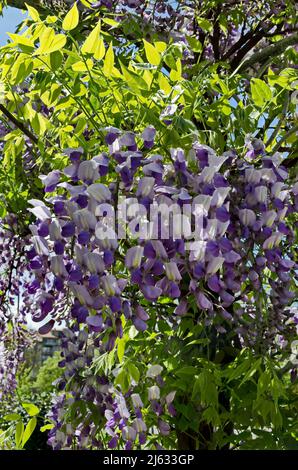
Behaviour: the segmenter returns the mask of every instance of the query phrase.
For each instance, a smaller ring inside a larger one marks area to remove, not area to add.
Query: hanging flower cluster
[[[292,232],[286,223],[286,217],[297,209],[297,185],[291,190],[286,183],[287,172],[280,164],[278,155],[272,158],[266,156],[256,143],[251,144],[243,161],[231,150],[219,158],[210,147],[196,143],[190,153],[191,165],[181,149],[171,150],[171,157],[167,161],[160,155],[143,155],[154,145],[155,129],[149,126],[139,138],[143,149],[138,148],[136,135],[131,132],[123,133],[114,128],[106,128],[106,140],[109,151],[86,161],[80,149],[68,151],[71,162],[62,175],[58,170],[41,177],[47,193],[57,192],[45,202],[32,199],[32,211],[39,221],[31,227],[33,246],[29,253],[31,269],[37,274],[31,288],[44,282],[44,291],[37,299],[38,308],[33,316],[33,321],[42,321],[51,313],[50,320],[42,331],[49,331],[62,311],[61,300],[71,301],[71,316],[80,324],[87,324],[90,331],[109,334],[104,346],[108,350],[113,349],[116,337],[122,337],[121,312],[141,331],[146,330],[149,317],[142,305],[142,298],[154,303],[163,295],[178,303],[175,315],[186,315],[195,302],[197,314],[207,325],[213,323],[218,331],[224,333],[229,325],[245,338],[254,336],[261,322],[266,322],[268,335],[272,336],[284,327],[289,305],[294,297],[293,277],[296,266],[291,253]],[[121,207],[127,215],[127,227],[123,229],[131,239],[118,239],[115,226],[111,226],[111,212],[116,206],[120,196],[127,197]],[[117,261],[130,272],[120,270],[124,275],[117,276],[114,269]],[[168,214],[171,210],[174,219],[183,213],[179,220],[170,227]],[[106,184],[109,175],[113,175],[115,181]],[[264,318],[265,303],[269,318]]]
[[[151,125],[141,133],[123,132],[115,128],[106,128],[106,152],[86,161],[82,149],[67,149],[71,164],[62,171],[54,171],[41,177],[47,197],[45,201],[31,200],[32,212],[38,220],[31,228],[33,245],[28,254],[31,272],[36,276],[28,288],[35,298],[33,322],[46,322],[40,329],[41,333],[50,331],[56,323],[65,320],[70,329],[64,340],[64,358],[60,365],[67,368],[60,388],[72,379],[72,401],[90,400],[101,409],[112,448],[123,444],[128,449],[143,442],[147,426],[142,416],[142,400],[132,388],[125,397],[106,377],[96,376],[82,381],[82,376],[93,362],[94,348],[101,354],[111,351],[123,334],[122,314],[140,333],[154,326],[145,303],[154,304],[164,297],[173,305],[173,314],[166,319],[174,326],[182,316],[190,316],[194,322],[213,327],[218,335],[230,332],[244,344],[248,344],[260,351],[283,347],[282,338],[295,333],[297,320],[291,308],[294,297],[297,268],[292,251],[293,235],[286,219],[298,210],[298,186],[289,187],[286,173],[277,154],[272,157],[265,155],[262,142],[247,140],[247,154],[241,159],[233,149],[218,157],[210,147],[195,142],[187,157],[181,149],[171,150],[167,158],[153,152],[156,131]],[[61,432],[63,412],[55,409],[57,425],[51,433],[50,441],[55,448],[69,447],[75,438],[79,446],[102,446],[101,440],[97,441],[98,424],[83,418],[75,431],[70,425]],[[155,383],[148,388],[148,401],[158,420],[157,425],[162,435],[170,432],[169,417],[175,414],[174,395],[161,398],[160,391],[162,380],[156,373]],[[276,344],[276,334],[281,340]]]
[[[16,377],[20,363],[24,360],[24,353],[27,347],[32,344],[34,334],[30,335],[26,329],[27,315],[29,315],[31,302],[31,296],[28,290],[28,282],[32,274],[27,270],[27,260],[25,252],[28,242],[27,238],[22,239],[17,235],[18,227],[16,217],[12,215],[7,215],[1,222],[0,237],[1,265],[0,288],[0,377],[1,384],[0,393],[0,399],[7,395],[12,395],[16,386]]]
[[[63,331],[62,346],[62,359],[59,365],[64,368],[63,376],[56,382],[59,390],[67,389],[67,383],[71,382],[71,389],[69,393],[55,397],[48,417],[55,424],[49,434],[48,443],[56,450],[72,448],[82,449],[87,448],[100,449],[104,447],[103,436],[108,436],[108,447],[112,449],[120,447],[129,450],[146,443],[148,434],[157,436],[158,429],[162,435],[170,434],[170,427],[165,420],[176,413],[173,402],[176,393],[172,392],[167,394],[163,393],[164,382],[161,375],[163,368],[158,365],[150,366],[147,371],[145,389],[147,393],[143,401],[139,393],[134,392],[137,384],[132,382],[127,393],[123,394],[105,375],[96,375],[91,367],[95,352],[99,345],[98,336],[94,333],[88,334],[86,330],[79,329],[77,325]],[[150,423],[146,424],[143,412],[150,405],[155,421],[149,415]],[[74,416],[70,417],[65,411],[70,409],[74,410]],[[120,371],[113,371],[116,376]]]

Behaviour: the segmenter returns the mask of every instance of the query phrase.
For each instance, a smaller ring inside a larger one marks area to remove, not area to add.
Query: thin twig
[[[0,111],[18,128],[26,135],[30,138],[30,140],[36,144],[38,143],[38,138],[24,125],[22,121],[20,121],[11,113],[8,110],[3,104],[0,104]]]

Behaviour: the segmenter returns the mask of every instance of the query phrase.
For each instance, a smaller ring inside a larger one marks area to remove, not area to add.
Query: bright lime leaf
[[[22,441],[24,430],[24,425],[22,421],[20,421],[16,424],[15,439],[16,447],[19,449]]]
[[[104,74],[107,76],[111,75],[114,65],[114,55],[113,46],[111,42],[108,48],[104,62],[103,69]]]
[[[155,48],[161,53],[165,52],[167,48],[167,44],[166,43],[161,41],[158,41],[154,43]]]
[[[182,77],[182,71],[181,60],[179,59],[177,59],[176,64],[176,70],[172,69],[170,73],[170,79],[173,81],[180,81]]]
[[[156,47],[155,47],[151,44],[145,40],[143,40],[146,56],[147,59],[150,64],[157,66],[160,64],[161,60],[161,56]]]
[[[262,80],[257,78],[253,78],[251,81],[251,92],[253,101],[256,106],[261,107],[267,102],[270,101],[272,97],[272,93],[270,87]]]
[[[120,363],[122,363],[125,351],[125,344],[126,342],[124,337],[120,338],[122,339],[118,339],[117,350],[117,355]]]
[[[73,70],[79,72],[85,72],[92,69],[93,65],[93,63],[91,59],[88,59],[86,62],[86,63],[83,61],[79,61],[73,64],[72,67]]]
[[[106,24],[107,24],[112,27],[114,28],[118,26],[119,24],[120,23],[110,18],[103,18],[102,21]]]
[[[33,433],[37,423],[37,421],[36,417],[34,417],[30,419],[24,431],[22,439],[22,447],[24,447],[24,446],[29,439]]]
[[[57,34],[53,39],[47,51],[47,53],[51,53],[59,50],[63,48],[66,43],[66,36],[62,34]]]
[[[86,39],[82,47],[81,51],[85,54],[85,53],[94,54],[96,51],[100,33],[101,29],[101,25],[99,21],[96,27],[92,30]]]
[[[53,429],[54,425],[52,424],[47,424],[43,426],[40,428],[41,433],[42,432],[46,432],[45,431]]]
[[[93,2],[89,0],[81,0],[81,3],[85,6],[89,8],[90,8]]]
[[[26,2],[25,4],[29,14],[34,21],[39,21],[40,19],[38,11],[33,7],[29,5]]]
[[[25,409],[30,416],[34,416],[38,414],[40,410],[36,405],[29,403],[22,403],[23,408]]]
[[[34,47],[34,44],[32,40],[24,36],[19,35],[10,33],[8,33],[9,37],[11,38],[14,43],[24,45],[30,47]]]
[[[204,31],[211,32],[213,29],[212,23],[210,21],[205,18],[196,18],[197,20],[198,26]]]
[[[79,13],[76,2],[71,9],[67,14],[64,19],[62,24],[62,28],[67,31],[70,31],[76,28],[79,22]]]
[[[3,419],[6,421],[15,421],[21,419],[21,416],[19,414],[15,413],[10,413],[12,414],[5,415]]]
[[[95,59],[97,60],[101,60],[104,57],[105,53],[105,49],[104,42],[102,37],[100,37],[96,45],[96,48],[93,54]]]
[[[46,27],[43,31],[40,37],[40,47],[36,50],[35,55],[42,54],[49,54],[58,50],[62,49],[66,43],[66,36],[62,34],[58,34],[56,35],[54,30],[52,28]]]

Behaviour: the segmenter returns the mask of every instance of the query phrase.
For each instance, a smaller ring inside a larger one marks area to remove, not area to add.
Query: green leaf
[[[72,70],[74,71],[81,72],[85,72],[92,69],[93,65],[93,63],[91,59],[87,59],[89,60],[86,60],[86,64],[84,61],[79,61],[73,64],[72,66]]]
[[[24,425],[22,421],[19,421],[16,426],[15,437],[15,441],[17,449],[19,449],[22,441],[24,430]]]
[[[39,21],[40,19],[39,13],[38,12],[35,8],[31,6],[26,3],[25,4],[29,14],[34,21]]]
[[[51,69],[54,71],[58,70],[61,66],[63,58],[63,54],[59,51],[54,51],[56,52],[52,52],[49,57],[50,65]]]
[[[168,67],[169,67],[173,70],[177,70],[176,59],[172,51],[171,50],[167,52],[166,53],[164,56],[164,61]]]
[[[44,432],[48,430],[50,430],[54,428],[54,424],[47,424],[45,425],[41,427],[40,426],[40,431],[43,432]]]
[[[203,412],[202,416],[204,420],[209,423],[213,423],[214,426],[220,426],[221,422],[220,418],[215,408],[211,406],[210,406]]]
[[[131,88],[132,89],[137,92],[140,90],[147,90],[148,88],[146,83],[144,79],[140,76],[130,70],[129,70],[121,63],[120,62],[121,70],[122,72],[126,82]]]
[[[146,57],[149,63],[153,65],[157,66],[160,64],[161,60],[161,56],[156,47],[155,47],[144,39],[143,40],[145,51]]]
[[[211,22],[205,18],[203,18],[197,17],[196,19],[199,27],[205,31],[210,32],[213,30],[213,27]]]
[[[195,367],[191,366],[186,366],[176,371],[175,370],[175,374],[179,376],[190,375],[194,376],[197,372],[197,369]]]
[[[10,413],[12,414],[5,415],[3,419],[6,421],[13,421],[20,420],[21,418],[21,416],[19,414],[15,413]]]
[[[218,403],[218,395],[217,388],[214,382],[214,378],[212,374],[208,371],[202,371],[194,383],[192,394],[192,400],[197,401],[201,401],[203,404],[216,406]]]
[[[128,363],[127,365],[130,376],[138,383],[140,378],[140,372],[138,368],[133,364],[132,363]]]
[[[193,386],[192,394],[192,398],[193,402],[195,399],[197,402],[197,399],[200,393],[201,387],[201,385],[200,380],[196,379]]]
[[[92,30],[86,39],[83,45],[81,50],[83,54],[87,53],[92,54],[94,55],[96,51],[98,46],[97,46],[101,29],[101,24],[102,23],[98,22],[97,26]]]
[[[24,36],[11,33],[8,33],[9,37],[11,38],[14,43],[26,46],[32,48],[34,48],[34,42],[30,39]]]
[[[79,22],[79,12],[77,7],[77,3],[75,3],[71,9],[67,14],[64,19],[62,24],[62,28],[67,31],[70,31],[76,28]]]
[[[114,54],[112,42],[111,42],[107,51],[103,67],[103,71],[106,76],[110,76],[112,72],[114,65]]]
[[[37,421],[36,417],[32,417],[27,424],[23,434],[22,441],[21,446],[22,444],[22,449],[26,443],[29,439],[33,433],[37,423]]]
[[[129,377],[127,373],[123,368],[119,373],[115,379],[115,385],[120,385],[122,391],[125,393],[127,392],[131,384],[130,383]]]
[[[259,107],[263,107],[263,105],[267,102],[271,100],[272,96],[272,92],[269,86],[262,80],[257,78],[253,78],[251,81],[251,89],[252,99],[255,105]]]
[[[40,410],[36,405],[29,403],[22,403],[23,408],[24,408],[29,415],[29,416],[33,416],[37,415],[40,411]]]
[[[66,36],[62,34],[55,34],[55,32],[52,28],[46,27],[43,31],[40,37],[40,47],[35,51],[34,55],[45,54],[49,54],[53,52],[57,51],[63,48],[66,43]]]
[[[193,52],[202,52],[203,47],[202,46],[201,42],[195,38],[191,36],[186,36],[186,38]]]
[[[125,347],[126,341],[125,337],[120,338],[122,339],[118,339],[117,348],[117,355],[120,363],[122,363],[125,351]]]

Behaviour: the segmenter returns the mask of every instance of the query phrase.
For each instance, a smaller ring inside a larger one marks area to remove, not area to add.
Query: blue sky
[[[9,7],[9,8],[4,9],[2,18],[0,15],[0,45],[6,44],[8,37],[6,33],[9,32],[14,32],[17,25],[24,19],[24,15],[21,10]]]

